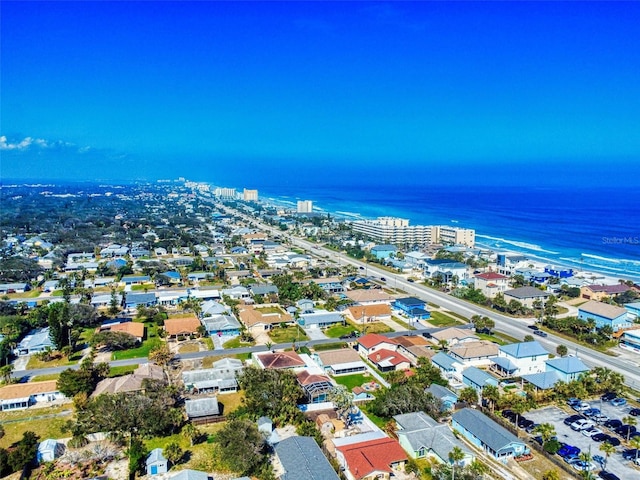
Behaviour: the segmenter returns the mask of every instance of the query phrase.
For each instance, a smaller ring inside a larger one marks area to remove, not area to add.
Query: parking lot
[[[577,431],[572,430],[570,426],[564,424],[565,417],[578,413],[571,409],[563,410],[554,406],[532,411],[523,414],[526,418],[538,423],[551,423],[555,428],[558,441],[577,447],[583,452],[589,452],[593,456],[598,455],[606,457],[599,448],[602,443],[597,442]],[[609,457],[606,467],[607,471],[612,472],[622,479],[640,478],[640,469],[634,466],[632,462],[623,458],[621,454],[627,447],[624,442],[616,448],[616,452]],[[587,401],[592,407],[598,408],[611,419],[621,419],[627,416],[631,406],[625,406],[615,407],[607,402],[603,402],[599,399],[591,402]],[[605,433],[617,436],[604,426],[598,426]],[[595,473],[601,470],[601,466],[596,463]]]

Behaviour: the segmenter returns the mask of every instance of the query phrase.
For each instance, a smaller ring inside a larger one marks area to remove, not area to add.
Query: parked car
[[[607,415],[601,414],[599,414],[593,417],[592,416],[592,421],[594,421],[599,424],[602,424],[610,420],[610,419]]]
[[[626,438],[627,436],[636,432],[636,427],[632,425],[629,425],[625,424],[615,429],[615,433],[622,437]]]
[[[600,455],[594,455],[592,459],[594,462],[600,465],[604,465],[606,461],[605,458]]]
[[[585,460],[580,460],[571,464],[573,468],[579,471],[590,471],[595,470],[596,467],[594,463],[583,461]]]
[[[610,436],[604,433],[599,433],[594,435],[590,438],[594,441],[598,442],[602,442],[608,439],[609,437]]]
[[[587,410],[582,413],[588,417],[592,417],[601,413],[600,409],[598,408],[591,408]]]
[[[358,337],[358,333],[357,331],[353,331],[349,333],[341,336],[340,335],[340,339],[347,339],[356,338]]]
[[[629,415],[636,416],[640,415],[640,408],[633,408],[629,411]]]
[[[570,454],[572,455],[568,455],[563,458],[566,463],[570,464],[570,465],[580,461],[580,459],[579,455],[575,454]]]
[[[594,426],[593,426],[589,428],[581,431],[583,435],[588,437],[592,437],[597,434],[602,433],[603,433],[603,431]]]
[[[585,411],[591,408],[591,406],[586,402],[580,402],[580,403],[573,405],[572,408],[577,411],[581,411],[579,412]]]
[[[582,400],[578,398],[572,397],[568,399],[567,400],[566,404],[572,407],[582,402]]]
[[[621,426],[622,426],[622,422],[618,419],[612,419],[610,420],[605,422],[604,425],[606,427],[611,429],[615,429]]]
[[[610,443],[611,445],[615,447],[619,446],[621,442],[620,441],[618,438],[611,436],[610,436],[604,441]]]
[[[535,423],[532,423],[532,424],[524,428],[526,432],[531,434],[539,424]]]
[[[591,421],[584,419],[582,419],[577,421],[570,425],[571,428],[576,431],[581,431],[589,428],[595,425]]]
[[[623,458],[627,460],[635,460],[636,457],[640,457],[640,453],[639,449],[635,448],[631,448],[624,450],[622,453]]]
[[[616,398],[618,396],[613,392],[607,392],[601,396],[602,401],[608,402]]]
[[[564,458],[564,457],[572,455],[579,455],[579,454],[581,450],[577,447],[566,444],[560,448],[557,452],[558,455]]]
[[[611,401],[611,405],[616,406],[622,406],[626,405],[627,402],[626,399],[619,397],[616,398],[612,400]]]
[[[585,417],[581,415],[577,414],[567,417],[564,421],[564,424],[570,426],[570,425],[578,420],[583,419],[585,419]]]
[[[525,429],[530,426],[534,424],[534,422],[522,416],[520,416],[519,420],[518,418],[517,426],[520,428]]]
[[[548,337],[548,333],[542,330],[535,330],[533,333],[542,337]]]
[[[620,478],[614,474],[603,470],[599,472],[598,476],[604,480],[620,480]]]

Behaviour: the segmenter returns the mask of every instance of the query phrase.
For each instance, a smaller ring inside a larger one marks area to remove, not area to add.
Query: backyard
[[[335,376],[332,377],[337,384],[344,385],[350,391],[355,387],[363,385],[363,384],[371,381],[371,377],[369,375],[359,374],[355,374],[351,375],[347,375]]]
[[[344,335],[348,335],[354,331],[354,326],[350,324],[343,325],[339,324],[335,324],[325,329],[324,332],[325,335],[330,338],[338,338]]]
[[[303,329],[298,326],[289,326],[285,327],[278,327],[274,328],[267,333],[271,339],[275,344],[292,342],[305,341],[309,340],[309,338],[306,334]]]
[[[113,352],[112,356],[112,360],[118,360],[148,357],[151,350],[163,343],[161,339],[158,336],[158,327],[156,323],[152,321],[145,322],[146,332],[146,338],[139,347],[127,350]]]
[[[464,323],[460,321],[447,314],[437,311],[432,311],[430,317],[427,322],[436,327],[445,327],[461,325]]]
[[[21,439],[24,432],[30,430],[37,434],[41,439],[52,438],[63,438],[70,435],[63,433],[62,428],[65,422],[70,419],[73,412],[73,405],[69,403],[67,404],[53,407],[37,408],[31,408],[17,411],[0,413],[0,421],[5,430],[5,434],[0,440],[0,448],[7,448],[15,442]]]

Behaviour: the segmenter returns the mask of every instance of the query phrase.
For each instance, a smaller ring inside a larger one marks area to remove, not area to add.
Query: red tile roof
[[[383,361],[386,361],[395,366],[403,362],[410,363],[410,361],[405,357],[397,352],[385,349],[380,349],[368,356],[369,360],[377,364]]]
[[[595,293],[596,292],[602,292],[608,294],[620,294],[626,292],[632,288],[625,284],[617,284],[615,285],[590,285],[586,287]]]
[[[399,442],[390,438],[384,438],[366,442],[362,442],[343,446],[337,448],[344,456],[349,470],[357,480],[359,480],[375,472],[384,472],[391,473],[391,465],[395,463],[403,462],[407,461],[407,455],[400,445]]]
[[[272,352],[256,354],[262,364],[265,368],[278,369],[298,367],[305,366],[305,363],[297,353],[291,351],[287,352]]]
[[[328,382],[331,383],[331,381],[328,376],[309,373],[306,369],[297,374],[297,378],[299,383],[304,386],[309,385],[316,383]]]
[[[479,274],[474,277],[479,278],[486,280],[493,280],[506,279],[507,277],[501,274],[494,272],[488,272],[480,274]]]
[[[358,339],[358,343],[364,347],[364,348],[369,349],[373,347],[382,343],[395,344],[396,342],[392,339],[391,339],[379,334],[371,333],[373,334],[368,334],[363,336]]]

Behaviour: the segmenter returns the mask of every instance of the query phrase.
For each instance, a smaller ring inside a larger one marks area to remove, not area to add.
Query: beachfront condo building
[[[311,213],[313,209],[313,202],[310,200],[301,200],[297,202],[297,213]]]
[[[214,189],[214,194],[216,197],[228,199],[235,199],[236,197],[236,188],[218,187]]]
[[[246,189],[246,187],[243,191],[243,200],[249,202],[257,202],[258,200],[258,190],[254,189]]]
[[[437,243],[465,245],[473,248],[475,240],[475,230],[457,227],[433,225],[429,226],[413,226],[409,224],[409,220],[395,217],[380,217],[374,220],[359,220],[352,223],[353,232],[361,233],[367,237],[383,242],[396,245],[417,245],[424,246]]]

